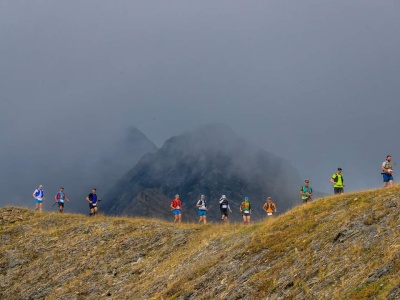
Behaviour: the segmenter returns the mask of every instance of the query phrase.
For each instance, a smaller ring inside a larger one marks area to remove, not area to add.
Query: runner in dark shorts
[[[90,202],[89,203],[90,212],[90,216],[93,216],[97,214],[98,210],[97,204],[99,200],[97,198],[96,190],[97,189],[93,188],[91,193],[86,197],[86,201]]]
[[[54,198],[58,205],[60,213],[61,211],[61,214],[64,210],[64,204],[65,200],[69,202],[69,200],[66,196],[64,192],[64,188],[62,187],[61,187],[59,192],[55,195],[55,198]]]
[[[228,199],[227,199],[225,195],[222,195],[222,196],[219,201],[221,214],[221,219],[222,221],[226,221],[228,218],[228,209],[232,214],[232,211],[229,205]]]
[[[246,196],[240,207],[240,212],[242,213],[243,221],[244,224],[250,225],[251,213],[251,204],[248,196]]]

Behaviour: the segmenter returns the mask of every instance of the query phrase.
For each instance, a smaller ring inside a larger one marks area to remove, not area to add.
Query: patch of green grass
[[[360,299],[361,300],[365,299],[369,299],[378,297],[380,291],[384,288],[385,284],[384,284],[382,279],[378,281],[366,284],[361,285],[363,286],[358,287],[353,291],[344,296],[348,298],[346,299],[356,300]],[[385,299],[382,297],[380,297],[380,299]]]

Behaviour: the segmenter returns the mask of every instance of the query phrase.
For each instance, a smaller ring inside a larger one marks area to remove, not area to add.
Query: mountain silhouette
[[[209,209],[208,218],[216,221],[220,216],[218,201],[222,195],[226,195],[230,201],[230,205],[233,211],[231,219],[240,220],[239,208],[244,196],[249,196],[253,211],[253,219],[264,217],[262,206],[267,196],[271,196],[281,212],[300,202],[299,190],[302,182],[298,173],[288,161],[266,151],[242,138],[225,125],[217,123],[205,126],[193,131],[168,139],[161,148],[155,152],[145,155],[116,185],[108,194],[102,208],[108,214],[156,217],[167,219],[172,218],[169,207],[170,200],[178,193],[183,203],[183,220],[196,220],[196,202],[203,193],[206,197]]]
[[[136,164],[143,155],[157,150],[157,148],[140,130],[134,127],[130,127],[114,136],[104,136],[105,143],[109,143],[107,147],[99,147],[94,151],[90,151],[93,145],[82,145],[82,150],[85,154],[85,160],[77,162],[72,161],[70,165],[61,168],[54,164],[54,172],[46,171],[51,175],[51,180],[46,181],[46,187],[53,187],[55,194],[61,184],[65,187],[68,198],[72,199],[71,205],[67,204],[66,210],[76,212],[88,212],[88,206],[85,200],[86,195],[89,194],[92,188],[96,186],[99,197],[102,198],[106,191],[113,187],[121,177],[129,171],[132,166]],[[52,202],[52,196],[48,199]]]
[[[145,134],[135,127],[131,126],[125,130],[122,136],[115,140],[113,142],[111,149],[97,157],[96,158],[87,170],[91,175],[96,183],[97,186],[111,187],[127,172],[136,164],[143,155],[156,151],[157,149],[153,142],[149,140]],[[96,172],[92,172],[94,168]]]

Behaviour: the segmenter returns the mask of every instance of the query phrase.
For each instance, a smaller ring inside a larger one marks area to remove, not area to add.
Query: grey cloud
[[[267,150],[291,161],[303,177],[309,177],[314,188],[331,193],[329,177],[338,166],[342,167],[350,190],[380,186],[379,166],[389,152],[396,162],[400,145],[395,133],[400,105],[400,72],[399,3],[394,1],[360,1],[341,3],[334,1],[254,1],[250,3],[239,1],[156,2],[130,1],[69,1],[65,2],[43,1],[0,1],[0,95],[1,99],[0,122],[1,137],[0,162],[3,198],[22,199],[41,182],[46,185],[47,175],[37,170],[46,165],[57,171],[57,165],[79,165],[89,158],[88,153],[107,152],[119,132],[132,125],[138,127],[159,147],[168,138],[199,126],[217,121],[226,123],[238,133]]]

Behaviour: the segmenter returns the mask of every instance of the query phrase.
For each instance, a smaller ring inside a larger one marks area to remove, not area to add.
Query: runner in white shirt
[[[383,177],[383,187],[387,187],[388,184],[388,182],[390,186],[393,186],[393,180],[394,182],[393,175],[393,166],[391,162],[391,155],[387,155],[386,159],[382,164],[381,169]]]
[[[205,199],[205,195],[201,195],[201,196],[200,200],[197,201],[196,206],[198,208],[199,222],[200,223],[203,221],[204,224],[206,224],[207,206]]]
[[[32,196],[35,200],[35,211],[39,210],[39,212],[42,212],[42,208],[44,197],[45,199],[44,194],[43,185],[39,185],[39,187],[33,192]]]

